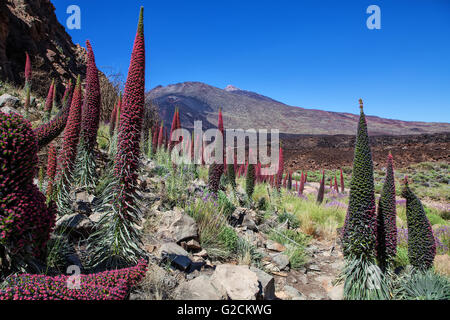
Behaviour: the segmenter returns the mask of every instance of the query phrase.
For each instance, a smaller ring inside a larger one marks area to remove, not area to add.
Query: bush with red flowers
[[[74,278],[64,275],[53,277],[42,275],[23,274],[10,277],[6,282],[6,288],[0,291],[0,300],[124,300],[132,287],[136,286],[145,276],[147,269],[147,264],[145,260],[141,260],[136,266],[117,270],[106,271],[98,273],[79,276],[79,284]]]
[[[0,267],[3,275],[14,269],[16,263],[20,263],[30,258],[42,258],[45,252],[45,248],[55,221],[55,210],[53,204],[48,207],[44,196],[32,182],[37,170],[38,159],[37,154],[38,149],[36,138],[29,123],[17,114],[10,114],[0,113],[0,186],[1,190],[0,203]]]

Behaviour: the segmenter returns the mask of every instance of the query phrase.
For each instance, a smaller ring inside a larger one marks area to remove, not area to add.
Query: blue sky
[[[450,0],[355,0],[259,1],[231,0],[226,1],[186,0],[157,1],[149,0],[106,1],[102,0],[53,0],[59,21],[65,26],[68,15],[65,11],[70,4],[78,5],[81,10],[81,30],[67,30],[74,42],[84,45],[86,38],[91,41],[99,68],[127,74],[140,5],[145,6],[145,27],[147,58],[146,85],[148,90],[156,86],[188,81],[199,81],[222,88],[229,84],[265,95],[293,106],[343,112],[358,113],[358,98],[364,98],[366,114],[405,120],[450,122]],[[381,8],[381,30],[370,30],[366,27],[367,7],[374,4]]]

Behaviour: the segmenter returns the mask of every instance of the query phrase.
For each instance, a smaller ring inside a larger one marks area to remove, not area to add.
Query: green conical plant
[[[360,99],[360,106],[361,110],[356,140],[348,210],[343,229],[343,235],[342,239],[345,263],[340,279],[344,279],[344,299],[353,300],[377,300],[390,298],[389,287],[387,280],[381,270],[376,263],[375,255],[377,222],[376,217],[373,171],[373,165],[365,116],[363,109],[363,103]]]
[[[364,256],[372,260],[375,256],[376,234],[376,212],[372,156],[370,147],[366,121],[363,106],[362,100],[360,100],[360,106],[361,110],[355,146],[353,166],[353,171],[350,188],[349,203],[348,209],[343,231],[343,238],[344,256],[348,257],[352,256],[357,257]]]
[[[255,184],[255,168],[254,164],[250,163],[248,165],[246,179],[246,193],[249,200],[251,201],[254,190]]]
[[[396,211],[396,195],[394,175],[393,164],[393,158],[391,154],[389,154],[387,162],[386,177],[378,206],[377,225],[377,246],[376,248],[378,264],[383,271],[389,270],[396,256],[397,240]]]
[[[408,230],[408,255],[411,265],[416,269],[424,271],[429,269],[433,266],[433,262],[436,254],[436,244],[431,225],[426,215],[425,211],[421,202],[409,187],[408,180],[406,176],[404,187],[402,191],[402,195],[406,200],[406,211]]]

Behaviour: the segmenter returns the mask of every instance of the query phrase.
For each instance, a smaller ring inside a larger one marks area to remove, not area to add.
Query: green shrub
[[[445,225],[446,223],[446,222],[442,217],[437,214],[433,213],[429,213],[427,211],[429,210],[424,210],[427,212],[427,216],[432,226],[433,225]]]
[[[399,246],[398,248],[397,246],[397,252],[396,256],[394,260],[394,266],[397,267],[406,267],[409,263],[408,253],[408,249],[404,247]]]
[[[262,198],[259,198],[257,205],[257,209],[261,211],[266,211],[268,209],[268,205],[267,201],[265,197],[260,197]]]
[[[294,215],[287,212],[283,212],[282,214],[278,215],[278,222],[283,223],[284,223],[287,221],[290,228],[295,229],[299,228],[300,226],[300,220]]]
[[[290,263],[292,269],[297,269],[303,266],[307,261],[307,256],[305,250],[305,248],[309,241],[310,237],[294,230],[289,229],[279,230],[274,229],[269,235],[270,239],[283,245],[287,248],[284,253],[288,256]]]
[[[219,241],[223,243],[227,249],[231,252],[235,252],[236,251],[239,238],[236,232],[233,228],[229,226],[225,226],[219,234],[218,237]]]
[[[236,208],[233,203],[229,200],[227,196],[223,191],[219,191],[218,196],[218,201],[220,209],[226,217],[230,217],[235,210]]]

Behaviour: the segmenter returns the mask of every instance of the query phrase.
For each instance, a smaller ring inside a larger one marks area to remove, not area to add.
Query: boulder
[[[242,224],[242,226],[246,227],[251,230],[254,231],[258,231],[257,225],[256,224],[249,214],[246,214],[243,219]]]
[[[260,291],[258,278],[255,272],[251,271],[248,266],[238,265],[225,264],[221,265],[218,265],[210,280],[213,286],[220,292],[224,289],[231,300],[255,300]]]
[[[341,285],[334,286],[329,289],[327,293],[328,293],[328,297],[332,300],[343,300],[344,286],[343,284],[339,284]]]
[[[176,210],[164,212],[162,216],[161,225],[159,230],[157,234],[157,237],[164,239],[173,241],[179,243],[182,241],[187,240],[194,239],[198,238],[198,228],[196,223],[194,219],[179,210],[175,209]]]
[[[80,213],[84,215],[89,216],[92,212],[91,205],[89,202],[81,201],[77,201],[74,206],[76,212]]]
[[[266,248],[269,250],[279,252],[283,252],[287,249],[284,246],[277,242],[271,240],[267,240],[266,243]]]
[[[89,235],[94,229],[94,225],[92,221],[84,215],[76,213],[75,214],[67,215],[60,217],[56,222],[56,230],[65,230],[65,233],[71,232],[72,235],[77,235],[85,237]]]
[[[285,285],[284,287],[284,291],[290,299],[291,300],[305,300],[305,297],[296,289],[295,288],[288,285]]]
[[[3,109],[3,107],[11,108],[12,110],[21,106],[20,99],[18,99],[18,98],[8,94],[2,94],[4,95],[0,96],[0,108],[2,108],[2,112],[4,112]]]
[[[201,275],[192,280],[183,283],[176,288],[174,295],[175,300],[225,300],[227,297],[227,292],[222,288],[217,289],[216,287],[212,285],[210,278],[204,275]]]
[[[166,261],[168,260],[173,266],[180,270],[184,271],[188,270],[192,263],[191,259],[188,257],[189,253],[180,246],[173,242],[169,242],[161,245],[157,253],[157,255],[161,260]]]
[[[281,271],[286,269],[289,265],[289,259],[286,255],[282,253],[280,253],[271,255],[272,260]]]
[[[18,110],[17,112],[17,109],[10,107],[7,106],[0,108],[0,111],[6,114],[12,114],[17,113],[15,114],[20,114]]]
[[[259,290],[260,288],[259,295],[260,297],[265,300],[271,300],[275,299],[275,282],[274,277],[259,269],[254,267],[250,267],[250,270],[254,272],[257,276],[259,284]]]
[[[106,215],[106,213],[100,212],[96,212],[92,214],[89,217],[89,218],[92,222],[96,224],[97,223],[101,220],[102,217]]]

